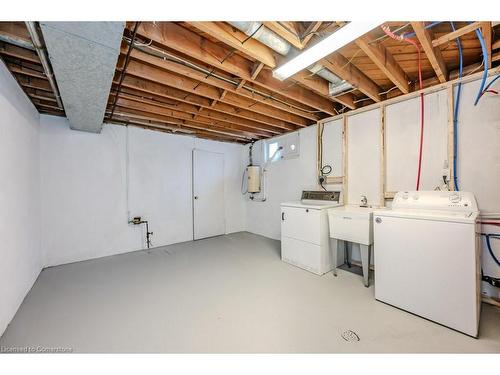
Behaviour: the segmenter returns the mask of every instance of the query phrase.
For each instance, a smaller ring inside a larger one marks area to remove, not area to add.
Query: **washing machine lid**
[[[431,210],[405,209],[393,209],[391,210],[377,210],[373,212],[373,217],[390,217],[423,220],[441,221],[446,222],[463,223],[474,224],[479,215],[479,211],[473,212],[461,212],[453,211]]]

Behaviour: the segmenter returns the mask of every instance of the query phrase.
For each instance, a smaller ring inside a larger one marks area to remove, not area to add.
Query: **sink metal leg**
[[[333,246],[333,260],[332,258],[333,266],[333,275],[336,276],[337,276],[338,256],[339,252],[342,252],[343,255],[343,253],[345,245],[345,242],[342,240],[336,240],[336,246]]]
[[[369,275],[370,261],[371,249],[371,245],[366,245],[360,244],[360,247],[362,266],[364,283],[365,287],[369,287]]]
[[[348,267],[351,268],[352,266],[352,246],[353,244],[346,241],[344,241],[344,252],[345,262],[346,262]]]

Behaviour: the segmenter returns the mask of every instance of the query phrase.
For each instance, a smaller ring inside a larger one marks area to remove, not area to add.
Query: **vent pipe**
[[[33,45],[30,41],[12,36],[3,34],[0,34],[0,41],[15,45],[19,47],[35,51],[35,49]]]
[[[286,56],[292,51],[298,53],[300,52],[284,39],[266,27],[262,22],[250,21],[242,21],[240,22],[227,22],[232,26],[246,34],[246,35],[259,41],[281,55]],[[307,69],[312,73],[321,77],[329,82],[329,93],[333,96],[352,89],[354,87],[344,80],[343,80],[320,64],[317,63]]]
[[[39,57],[43,67],[45,74],[49,81],[51,87],[56,99],[58,107],[62,110],[64,110],[60,95],[55,79],[51,65],[49,61],[47,51],[44,44],[41,40],[40,35],[36,23],[32,21],[25,22],[25,23],[33,43],[33,45]]]
[[[244,33],[249,36],[259,41],[281,55],[285,56],[289,53],[291,49],[291,45],[285,40],[281,37],[264,26],[262,22],[250,21],[241,21],[237,22],[227,22],[231,25]]]

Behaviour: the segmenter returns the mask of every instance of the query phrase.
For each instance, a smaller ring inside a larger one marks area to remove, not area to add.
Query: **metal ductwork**
[[[334,84],[330,82],[329,83],[329,95],[333,97],[354,89],[354,87],[349,83],[346,81],[341,82],[343,83],[338,84]]]
[[[283,56],[286,56],[290,51],[292,47],[287,41],[266,27],[264,26],[262,22],[250,21],[240,21],[238,22],[227,22],[232,26],[243,32],[247,35],[259,41]]]
[[[284,39],[263,25],[263,22],[249,21],[239,21],[237,22],[228,22],[228,23],[248,36],[253,38],[259,41],[278,53],[284,56],[288,55],[290,52],[297,53],[301,52]],[[332,96],[341,94],[343,92],[353,89],[354,87],[344,80],[343,80],[320,64],[317,63],[307,69],[312,73],[321,77],[329,82],[329,94]]]
[[[66,115],[71,129],[97,133],[101,131],[106,107],[120,50],[125,22],[40,22],[41,31],[52,67],[56,76]]]
[[[2,34],[0,34],[0,41],[8,43],[16,46],[34,51],[35,49],[33,45],[30,41],[20,38],[8,35]]]
[[[309,72],[310,71],[319,76],[323,78],[329,82],[329,95],[334,96],[338,95],[346,91],[353,89],[353,86],[346,81],[341,79],[330,71],[320,64],[316,64],[309,68]]]

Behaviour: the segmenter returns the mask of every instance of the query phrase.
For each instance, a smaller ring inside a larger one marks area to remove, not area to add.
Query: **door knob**
[[[198,196],[194,196],[194,199],[197,200],[198,198]]]

